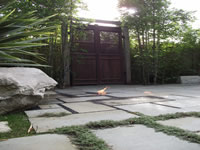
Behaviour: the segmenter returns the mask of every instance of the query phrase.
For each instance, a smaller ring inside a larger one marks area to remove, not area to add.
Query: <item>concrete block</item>
[[[184,84],[200,84],[200,76],[181,76],[181,83]]]

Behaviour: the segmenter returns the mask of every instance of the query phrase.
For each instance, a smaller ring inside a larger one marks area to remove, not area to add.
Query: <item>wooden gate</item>
[[[122,44],[122,40],[121,29],[120,27],[108,27],[88,25],[87,29],[81,30],[77,29],[74,36],[73,41],[73,48],[71,49],[72,63],[71,61],[72,73],[72,85],[80,85],[85,84],[83,85],[94,84],[117,84],[124,83],[124,72]]]

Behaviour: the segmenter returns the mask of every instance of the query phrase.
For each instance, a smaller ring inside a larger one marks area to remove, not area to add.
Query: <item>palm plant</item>
[[[4,6],[6,7],[0,8],[0,66],[43,66],[36,62],[31,59],[30,60],[30,56],[40,60],[45,61],[45,60],[42,56],[42,55],[37,52],[33,51],[38,47],[39,47],[47,45],[47,44],[41,42],[48,39],[50,32],[54,27],[47,27],[46,23],[47,20],[55,15],[40,19],[34,16],[34,12],[30,12],[25,14],[20,14],[20,16],[15,13],[15,9],[10,12],[7,11],[9,6]]]

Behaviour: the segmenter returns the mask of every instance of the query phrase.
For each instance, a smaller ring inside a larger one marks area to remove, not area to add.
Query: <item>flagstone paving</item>
[[[176,137],[172,136],[169,136],[160,132],[155,132],[153,128],[148,128],[142,125],[133,125],[135,126],[120,127],[108,129],[97,130],[93,131],[97,136],[98,137],[102,139],[114,150],[133,150],[131,149],[140,150],[198,150],[200,149],[200,145],[199,144],[191,143],[181,140]]]
[[[72,144],[69,139],[66,135],[48,134],[44,135],[40,135],[27,137],[10,139],[9,140],[0,142],[0,149],[3,150],[77,150],[77,148],[73,145]]]
[[[57,115],[61,113],[71,114],[72,113],[62,108],[56,108],[54,109],[47,109],[35,110],[25,111],[26,115],[30,118],[42,116],[42,114],[45,118],[45,115]]]
[[[147,97],[137,97],[135,98],[131,98],[119,100],[109,100],[99,101],[102,103],[113,106],[124,105],[139,104],[144,103],[157,102],[170,101],[168,100],[159,98]]]
[[[34,128],[38,130],[36,130],[37,133],[42,132],[46,132],[51,129],[61,128],[62,127],[66,126],[79,125],[83,125],[89,123],[89,122],[107,120],[111,120],[118,121],[127,119],[135,117],[139,117],[138,116],[119,110],[111,110],[111,111],[93,112],[91,113],[75,114],[62,117],[52,117],[44,118],[46,117],[29,118],[30,122],[32,123]]]
[[[155,102],[153,103],[162,105],[175,107],[184,108],[188,107],[197,106],[199,105],[200,107],[200,100],[178,100],[174,101],[170,101],[160,102]]]
[[[51,109],[60,108],[62,107],[56,104],[52,104],[48,105],[49,104],[45,105],[39,105],[39,108],[44,109]]]
[[[50,130],[66,126],[79,125],[83,125],[95,121],[110,120],[119,121],[135,117],[139,117],[130,112],[139,112],[151,116],[157,116],[163,114],[182,112],[190,112],[195,111],[200,112],[200,92],[199,94],[200,85],[177,85],[140,86],[124,85],[112,85],[106,92],[108,93],[104,96],[99,96],[95,93],[106,86],[78,86],[60,90],[55,90],[62,95],[53,95],[56,97],[54,98],[47,99],[40,104],[37,110],[27,110],[26,113],[31,123],[36,130],[37,133],[46,132]],[[154,129],[148,128],[142,125],[135,125],[133,126],[120,127],[114,128],[97,130],[93,131],[97,136],[105,140],[109,146],[112,146],[113,150],[130,150],[134,149],[141,150],[186,150],[200,150],[200,144],[190,143],[173,136],[169,136],[163,133],[154,131]],[[0,148],[1,150],[11,150],[14,148],[17,150],[26,150],[28,145],[22,143],[29,143],[34,146],[33,142],[38,143],[34,149],[46,149],[50,150],[53,149],[64,150],[61,145],[70,146],[67,150],[74,150],[75,148],[66,136],[54,135],[50,135],[48,134],[45,140],[45,135],[41,135],[41,141],[39,136],[21,138],[0,142]],[[177,127],[194,132],[198,135],[200,135],[199,130],[199,126],[200,122],[198,118],[192,117],[182,118],[160,122],[160,123]],[[45,117],[46,114],[58,114],[64,112],[69,115],[60,117]],[[62,142],[65,138],[65,142],[58,143],[61,147],[55,148],[51,143],[56,146],[56,141],[60,138]],[[37,116],[44,115],[42,118]],[[15,146],[18,142],[19,147]]]
[[[6,121],[0,121],[0,133],[9,132],[11,131],[11,129],[8,125],[8,122]]]
[[[81,113],[90,112],[95,112],[102,111],[113,110],[116,108],[109,107],[104,105],[92,103],[93,102],[84,102],[80,103],[67,103],[63,105],[65,106],[76,111],[77,112]]]
[[[185,112],[200,112],[200,106],[195,106],[191,107],[187,107],[183,109]]]
[[[77,102],[90,101],[101,100],[110,99],[110,97],[104,96],[90,96],[86,97],[79,97],[73,98],[67,97],[57,98],[64,102],[68,103],[73,102]]]
[[[175,108],[163,106],[149,103],[144,103],[146,104],[129,105],[116,106],[116,107],[127,111],[134,112],[138,112],[142,113],[146,115],[152,116],[156,116],[170,113],[183,112],[183,110]]]
[[[200,131],[200,118],[192,117],[185,117],[183,118],[173,119],[162,121],[156,121],[164,125],[177,127],[185,130],[194,131],[194,132],[197,131],[197,132]]]

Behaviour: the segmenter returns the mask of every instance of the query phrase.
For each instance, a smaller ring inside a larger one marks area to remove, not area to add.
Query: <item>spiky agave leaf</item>
[[[41,43],[40,41],[46,40],[50,34],[52,34],[51,30],[55,28],[53,27],[48,27],[45,25],[47,20],[55,16],[55,15],[40,19],[39,19],[34,16],[34,12],[30,12],[19,16],[15,14],[15,10],[12,11],[6,14],[5,15],[3,10],[4,10],[9,6],[5,6],[5,7],[0,9],[0,61],[0,65],[3,66],[45,66],[39,64],[32,60],[26,59],[25,60],[24,56],[31,56],[43,61],[45,60],[40,54],[32,51],[34,47],[39,47],[47,45],[46,43]]]

